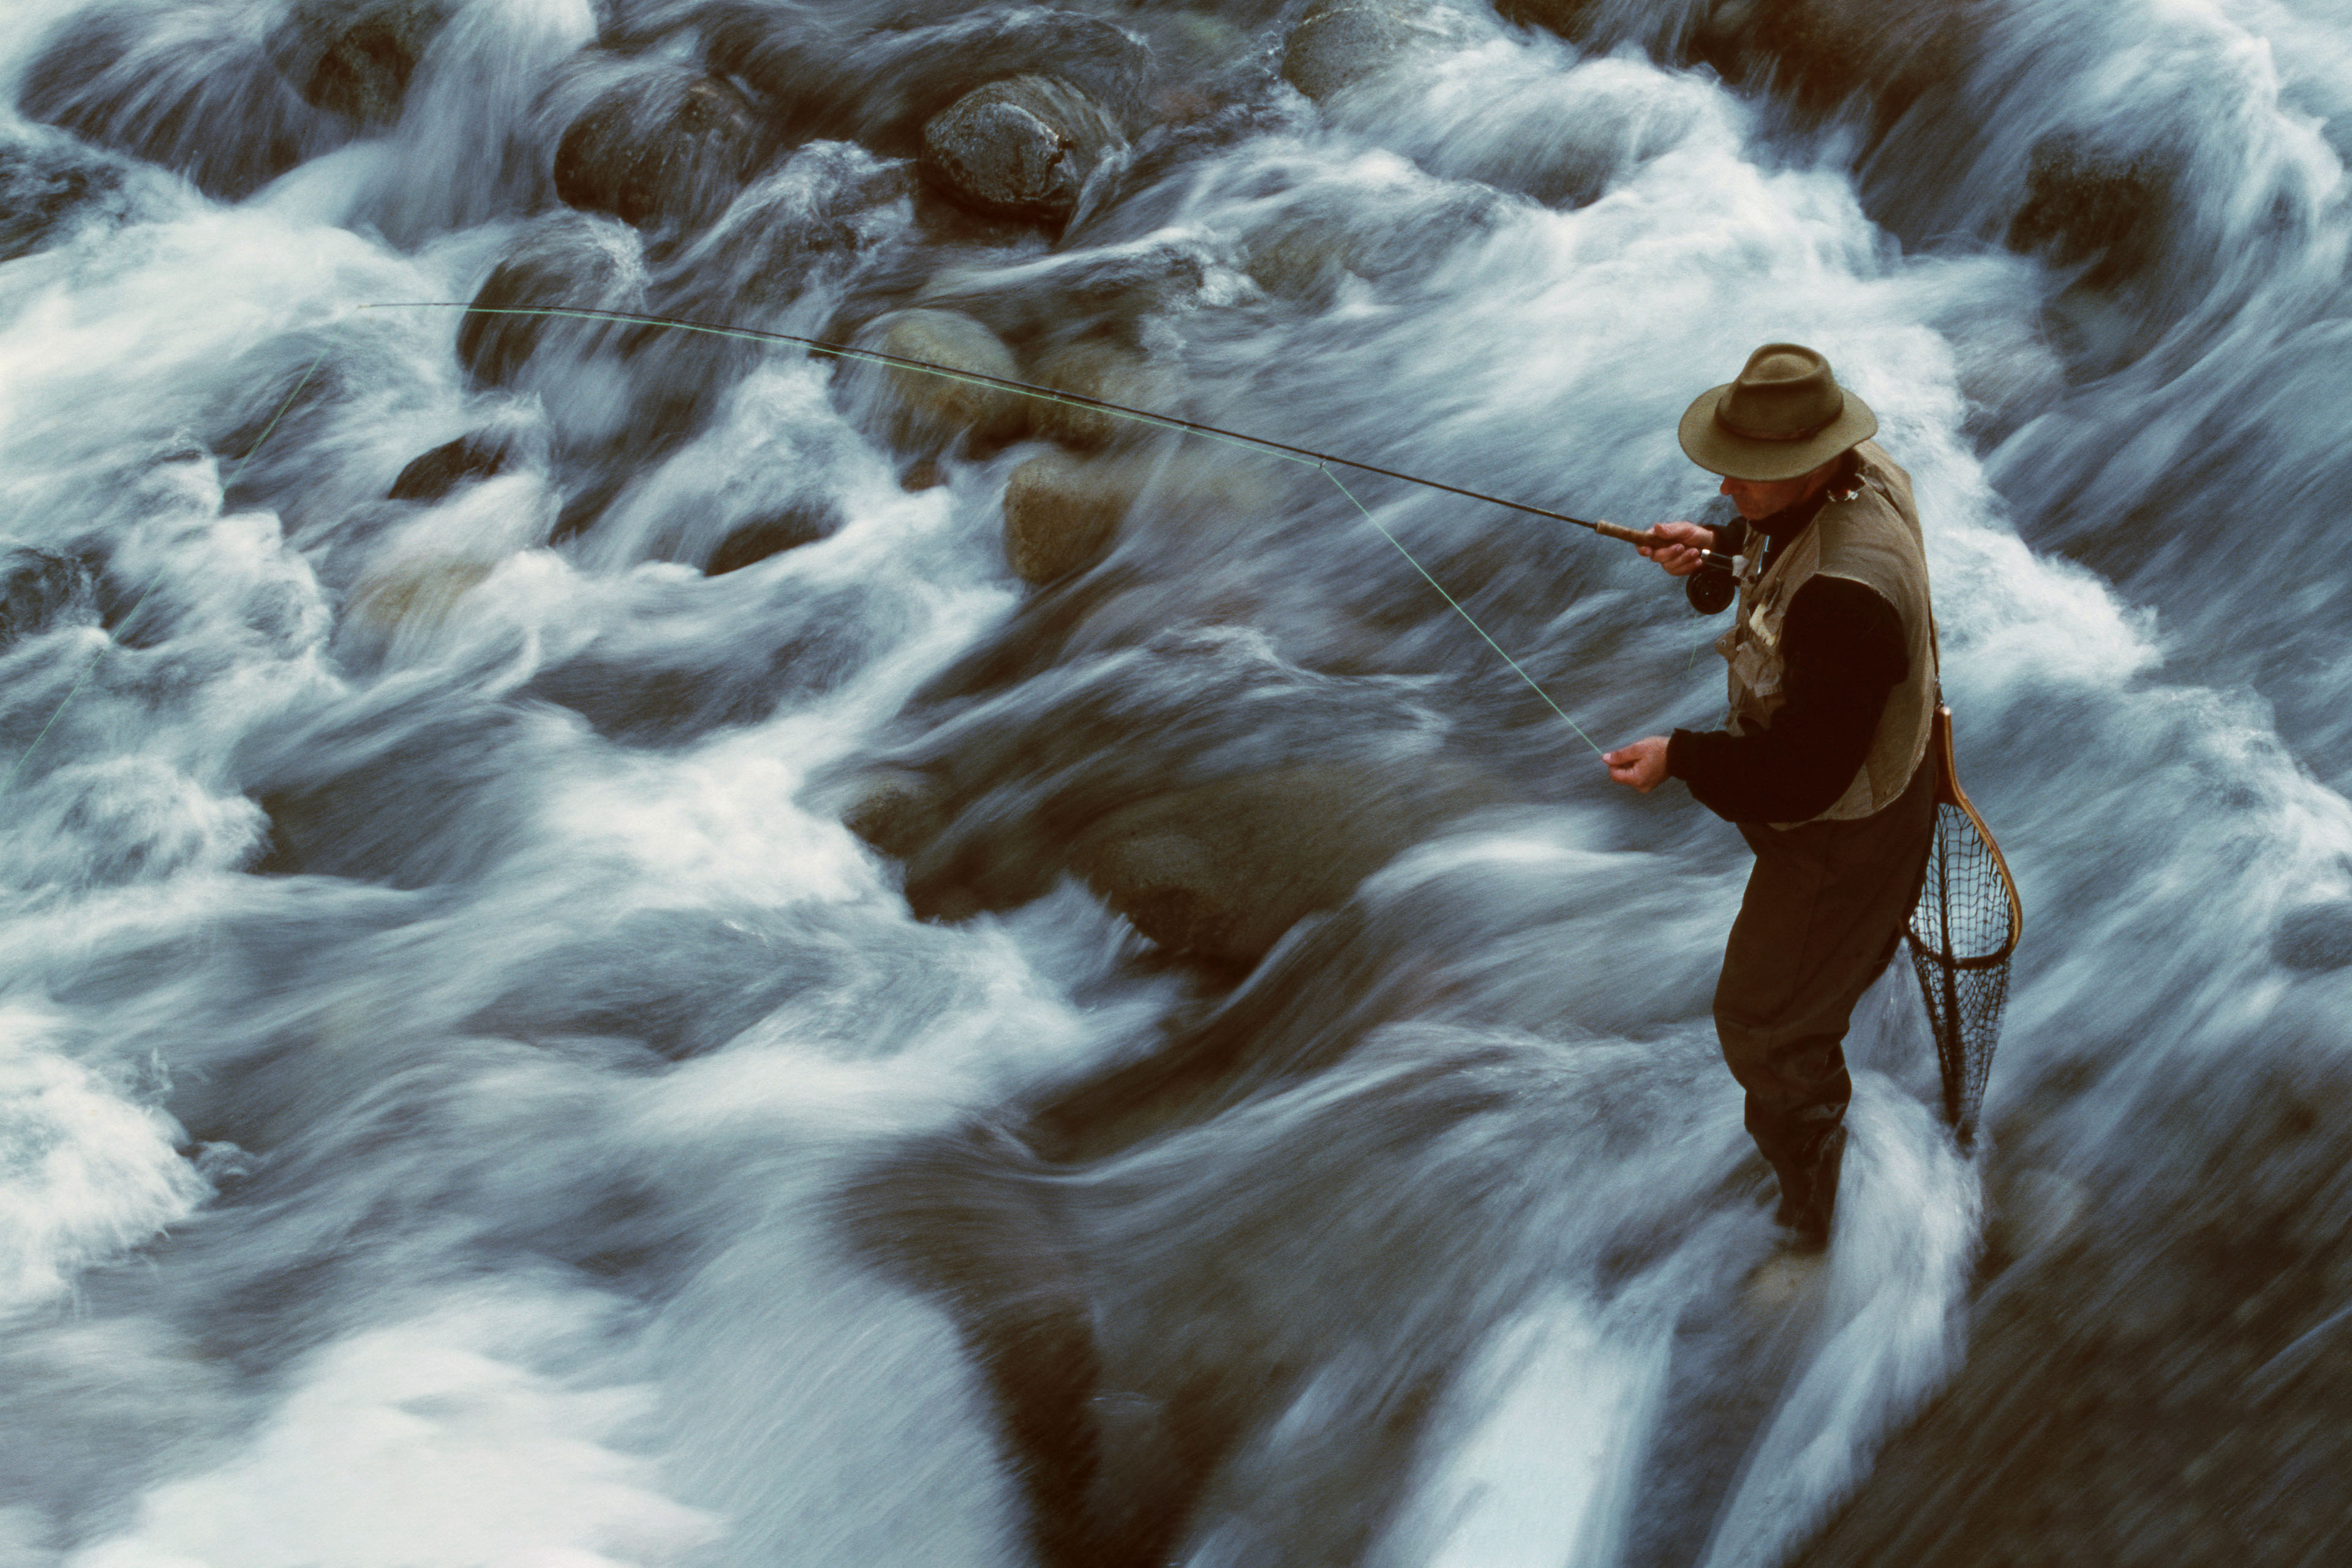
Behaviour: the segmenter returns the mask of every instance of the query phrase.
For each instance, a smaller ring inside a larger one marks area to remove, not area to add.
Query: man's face
[[[1825,470],[1818,470],[1788,480],[1764,481],[1723,478],[1719,492],[1732,499],[1743,518],[1752,521],[1766,518],[1801,501],[1823,480]]]

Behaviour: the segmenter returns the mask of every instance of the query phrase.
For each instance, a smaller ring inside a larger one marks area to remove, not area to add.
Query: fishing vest
[[[1854,581],[1882,595],[1897,612],[1908,657],[1908,673],[1888,694],[1864,762],[1843,794],[1814,820],[1852,820],[1875,814],[1898,798],[1926,754],[1937,695],[1928,579],[1922,534],[1907,474],[1873,442],[1853,448],[1860,479],[1852,490],[1826,500],[1808,529],[1779,553],[1769,571],[1762,568],[1760,550],[1743,569],[1735,625],[1715,645],[1727,661],[1731,734],[1746,734],[1765,728],[1786,700],[1781,636],[1787,608],[1803,584],[1821,574]],[[1799,824],[1773,823],[1780,830]]]

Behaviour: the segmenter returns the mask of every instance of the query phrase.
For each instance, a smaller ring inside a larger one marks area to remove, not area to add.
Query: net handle
[[[1962,787],[1958,775],[1953,741],[1951,711],[1939,694],[1931,721],[1929,748],[1936,768],[1936,798],[1938,804],[1952,805],[1965,814],[1982,840],[1993,860],[2009,909],[2007,939],[2001,947],[1990,954],[1949,959],[1953,967],[1964,970],[1988,969],[2011,959],[2021,937],[2023,912],[2014,879],[1998,843]]]

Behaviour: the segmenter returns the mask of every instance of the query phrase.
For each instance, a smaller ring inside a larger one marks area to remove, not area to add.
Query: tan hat
[[[1823,355],[1793,343],[1769,343],[1754,351],[1736,382],[1710,389],[1693,402],[1679,423],[1682,449],[1700,467],[1733,479],[1765,481],[1792,479],[1807,473],[1875,434],[1876,417],[1859,398],[1839,387]]]

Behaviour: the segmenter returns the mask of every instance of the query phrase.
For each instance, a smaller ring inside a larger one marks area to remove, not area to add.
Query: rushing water
[[[0,700],[0,1563],[101,1567],[1108,1563],[1118,1542],[1192,1564],[1757,1565],[1783,1562],[1866,1477],[1887,1436],[1965,1367],[1990,1171],[2031,1163],[2048,1208],[2094,1172],[2190,1169],[2225,1118],[2148,1109],[2213,1060],[2352,1046],[2352,660],[2338,530],[2352,15],[2330,0],[2080,0],[1882,9],[1886,26],[1966,10],[1914,75],[1806,56],[1722,78],[1724,7],[1556,5],[1580,43],[1471,7],[1427,12],[1391,66],[1315,104],[1276,71],[1293,8],[1101,6],[1154,57],[1027,17],[1016,48],[965,8],[450,0],[394,98],[305,102],[284,3],[19,0],[1,28],[0,182],[0,530],[10,550]],[[1978,1159],[1938,1125],[1925,1027],[1899,972],[1865,1002],[1838,1241],[1821,1277],[1777,1287],[1764,1187],[1706,1011],[1746,856],[1686,795],[1612,789],[1591,747],[1715,718],[1707,626],[1630,551],[1431,490],[1183,448],[1096,574],[1024,605],[1000,542],[1003,486],[1035,444],[949,447],[926,486],[871,380],[790,349],[563,323],[504,387],[469,382],[453,309],[518,253],[594,272],[601,302],[791,332],[847,331],[916,299],[974,314],[1024,351],[1095,327],[1150,356],[1196,417],[1592,516],[1688,517],[1711,499],[1671,434],[1683,405],[1764,340],[1812,342],[1871,404],[1921,498],[1963,770],[2020,874],[2030,925]],[[1245,979],[1163,961],[1054,860],[1072,805],[1306,765],[1368,784],[1473,772],[1499,803],[1436,831]],[[1065,69],[1125,117],[1134,142],[1096,177],[1067,235],[957,222],[908,176],[908,106],[1025,68]],[[740,180],[669,228],[562,213],[558,140],[600,93],[699,59],[728,63],[772,128]],[[885,753],[965,778],[959,854],[1045,857],[957,920],[916,920],[904,871],[845,827],[845,777]],[[1030,1110],[1173,1041],[1228,1063],[1199,1112],[1031,1153]],[[503,455],[480,482],[388,500],[412,458],[464,436]],[[1357,503],[1450,587],[1574,721],[1566,725],[1432,595]],[[1086,1340],[992,1332],[989,1292],[1078,1302]],[[310,27],[428,11],[353,0],[300,6]],[[805,542],[706,575],[747,525]],[[1084,1448],[1056,1526],[1050,1458]]]

